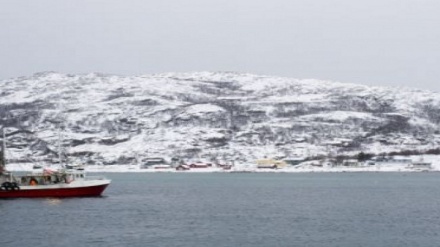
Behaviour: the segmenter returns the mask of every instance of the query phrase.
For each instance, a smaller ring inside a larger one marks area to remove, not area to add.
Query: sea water
[[[267,247],[278,246],[412,246],[440,246],[440,173],[305,173],[301,174],[265,173],[109,173],[104,175],[114,180],[101,197],[62,199],[18,199],[0,200],[0,247],[19,246],[73,246],[180,246],[184,247],[207,246],[211,247],[230,246],[250,247],[261,246]]]

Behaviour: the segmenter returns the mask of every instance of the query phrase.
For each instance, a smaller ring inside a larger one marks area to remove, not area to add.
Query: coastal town
[[[299,157],[271,158],[264,158],[245,163],[241,162],[225,161],[208,161],[196,160],[192,161],[174,160],[169,161],[165,158],[159,157],[154,157],[143,159],[139,164],[119,165],[87,165],[83,168],[90,172],[431,172],[440,171],[440,155],[424,155],[422,156],[378,156],[363,160],[353,158],[345,159],[331,158],[311,160]],[[44,168],[34,164],[20,163],[18,164],[8,164],[8,170],[17,171],[30,171]],[[55,169],[58,164],[53,164],[46,167]]]

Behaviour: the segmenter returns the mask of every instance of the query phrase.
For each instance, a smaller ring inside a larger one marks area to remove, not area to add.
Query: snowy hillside
[[[90,163],[115,164],[132,164],[148,157],[177,158],[181,159],[234,160],[246,162],[265,156],[272,157],[356,155],[360,152],[374,153],[436,150],[440,144],[440,94],[420,90],[384,88],[315,80],[302,80],[226,72],[174,73],[127,77],[101,74],[73,75],[45,72],[29,76],[0,81],[0,125],[7,127],[8,158],[18,163],[44,159],[56,162],[59,140],[62,140],[63,153],[68,154],[70,160],[79,160]]]

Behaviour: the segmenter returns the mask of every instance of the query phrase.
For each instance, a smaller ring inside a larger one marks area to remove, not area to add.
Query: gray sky
[[[56,71],[66,73],[100,72],[113,74],[132,75],[167,72],[214,71],[232,71],[300,78],[313,78],[365,84],[369,85],[404,86],[440,91],[440,1],[436,0],[243,0],[14,0],[0,0],[0,79],[32,74],[41,71]]]

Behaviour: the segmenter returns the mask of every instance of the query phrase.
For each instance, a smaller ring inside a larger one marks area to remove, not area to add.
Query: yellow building
[[[270,159],[259,159],[261,160],[257,160],[256,163],[258,168],[270,168],[275,169],[284,168],[288,165],[287,164],[286,162],[282,160]]]

